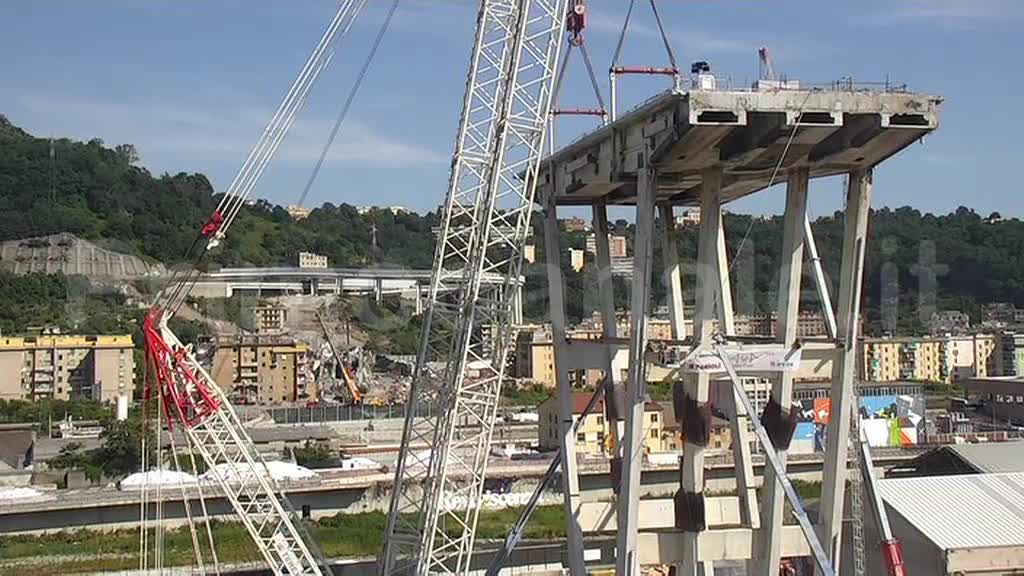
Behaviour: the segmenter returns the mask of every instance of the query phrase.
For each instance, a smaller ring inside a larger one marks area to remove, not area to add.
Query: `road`
[[[136,527],[139,519],[140,493],[109,487],[77,490],[47,491],[45,500],[5,503],[0,510],[0,533],[8,534],[81,528],[107,529]],[[349,512],[384,511],[388,505],[392,474],[384,471],[322,471],[317,479],[292,482],[282,484],[295,508],[314,518]],[[496,460],[488,470],[489,488],[496,491],[531,492],[547,467],[549,459],[528,461]],[[580,486],[583,499],[591,501],[609,500],[612,496],[612,484],[607,461],[582,460],[580,468]],[[673,494],[678,489],[679,473],[677,466],[655,467],[647,466],[643,472],[641,481],[643,495],[664,497]],[[734,489],[732,456],[723,455],[709,458],[706,471],[707,489],[713,493]],[[792,477],[810,481],[820,479],[822,460],[818,454],[791,455],[789,469]],[[876,464],[880,467],[891,466],[911,459],[921,452],[895,449],[875,451]],[[179,489],[165,489],[165,516],[171,523],[185,518]],[[231,515],[228,504],[214,487],[208,486],[204,493],[212,516]],[[764,464],[756,464],[755,473],[760,475]],[[195,498],[194,488],[190,497]]]

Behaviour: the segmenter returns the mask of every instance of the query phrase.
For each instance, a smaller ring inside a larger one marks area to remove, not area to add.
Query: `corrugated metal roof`
[[[984,474],[883,480],[879,482],[879,491],[884,501],[940,548],[946,550],[976,547],[1007,546],[1024,546],[1024,473]]]
[[[1024,472],[1024,441],[1015,441],[1011,442],[964,444],[952,445],[945,448],[953,451],[962,459],[983,473],[1003,473]]]

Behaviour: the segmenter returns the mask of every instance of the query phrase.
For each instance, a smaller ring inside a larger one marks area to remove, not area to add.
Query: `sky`
[[[38,137],[102,138],[109,145],[134,143],[145,167],[154,173],[205,172],[219,191],[229,184],[335,12],[335,0],[245,1],[6,0],[0,4],[0,71],[0,113]],[[1024,217],[1024,195],[1017,172],[1024,121],[1015,104],[1024,87],[1019,60],[1024,57],[1024,0],[859,0],[855,2],[660,0],[658,5],[681,68],[698,59],[710,62],[716,75],[746,86],[758,76],[757,48],[768,46],[778,73],[810,83],[830,82],[846,75],[863,82],[887,80],[945,98],[938,131],[881,166],[874,176],[874,205],[944,213],[965,205],[985,214]],[[432,210],[443,201],[473,38],[477,3],[469,0],[404,0],[306,204],[401,205],[419,211]],[[296,202],[391,2],[372,0],[324,73],[254,194],[284,206]],[[628,3],[624,0],[590,0],[586,39],[606,99],[608,68]],[[620,62],[625,65],[663,65],[668,61],[646,1],[638,0]],[[577,56],[569,65],[561,99],[562,106],[592,107],[596,99]],[[667,78],[626,77],[620,84],[620,110],[626,110],[669,87]],[[842,182],[835,178],[812,183],[809,207],[814,215],[829,214],[842,204]],[[740,212],[779,213],[785,196],[778,187],[727,207]],[[563,144],[596,127],[596,119],[570,118],[559,123],[556,140]]]

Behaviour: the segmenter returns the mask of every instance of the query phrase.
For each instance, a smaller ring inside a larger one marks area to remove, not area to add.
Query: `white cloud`
[[[951,27],[972,27],[984,22],[991,22],[1006,19],[1019,19],[1024,16],[1024,3],[1017,0],[899,0],[885,2],[886,9],[876,11],[868,16],[868,21],[873,24],[913,20],[928,21]]]
[[[100,137],[112,143],[133,143],[139,147],[145,164],[166,169],[162,156],[187,157],[214,155],[224,161],[243,160],[257,140],[273,110],[251,105],[214,105],[182,104],[165,101],[131,102],[48,94],[25,94],[20,99],[20,105],[37,120],[33,129],[85,138]],[[447,157],[429,149],[385,135],[378,128],[350,117],[343,126],[327,158],[327,162],[356,162],[395,167],[445,162]],[[277,160],[312,165],[318,158],[334,119],[327,117],[312,117],[301,112],[278,150]],[[238,102],[235,98],[225,102]]]

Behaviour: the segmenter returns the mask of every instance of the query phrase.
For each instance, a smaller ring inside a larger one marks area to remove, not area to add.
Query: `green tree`
[[[337,459],[335,454],[328,443],[322,442],[316,442],[308,440],[300,447],[293,450],[296,463],[302,466],[313,468],[318,468],[327,467],[333,464]]]
[[[101,436],[103,442],[102,446],[93,452],[92,458],[102,469],[105,474],[112,477],[126,475],[140,470],[142,465],[142,442],[144,423],[143,419],[138,416],[133,416],[126,420],[110,422]],[[155,462],[155,440],[151,431],[147,431],[147,449],[149,462]]]

